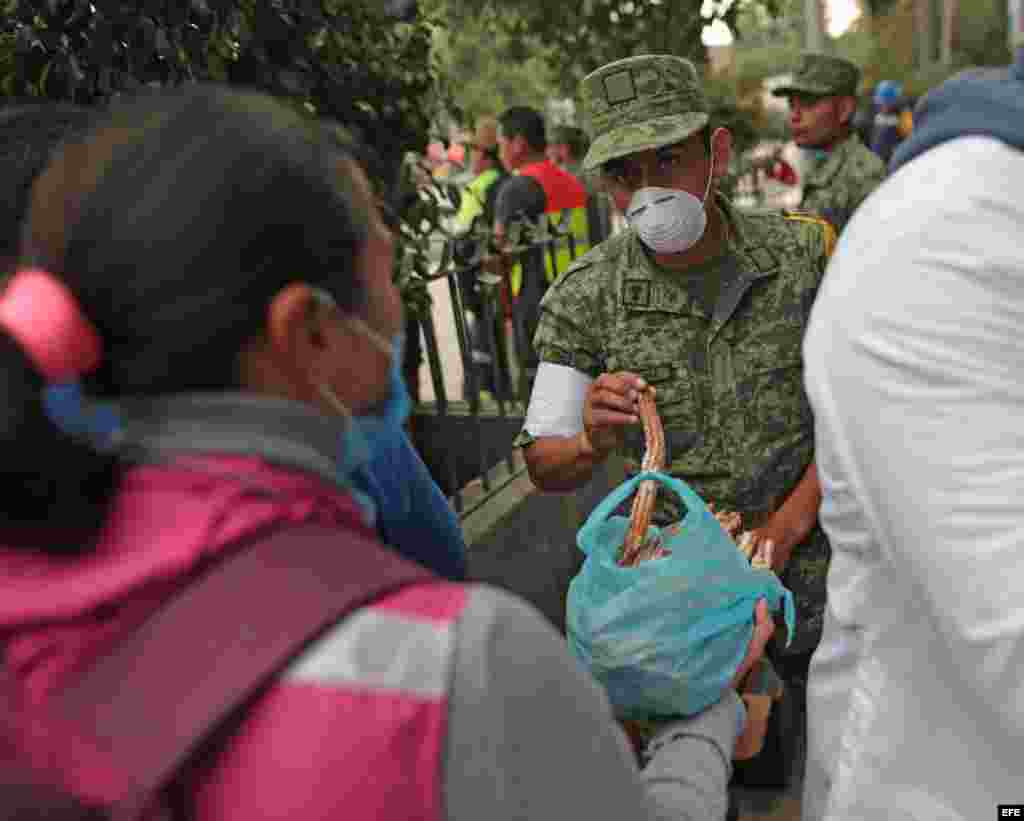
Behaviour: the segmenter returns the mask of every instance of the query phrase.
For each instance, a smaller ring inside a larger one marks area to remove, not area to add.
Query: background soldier
[[[801,210],[823,216],[840,232],[858,206],[885,176],[885,167],[882,161],[863,144],[851,126],[857,107],[857,92],[861,73],[853,63],[841,58],[819,54],[805,54],[796,68],[792,82],[773,91],[773,95],[786,97],[790,107],[790,125],[794,142],[809,153],[810,167],[804,176]]]

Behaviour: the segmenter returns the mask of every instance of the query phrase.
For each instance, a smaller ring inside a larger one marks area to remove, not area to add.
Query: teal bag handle
[[[648,480],[656,480],[677,494],[683,501],[689,513],[714,518],[705,501],[682,480],[660,472],[649,471],[640,473],[621,484],[600,502],[594,509],[578,532],[577,545],[585,555],[590,555],[591,546],[598,543],[597,532],[623,501],[633,494],[641,482]],[[785,622],[787,626],[787,646],[791,643],[795,624],[795,606],[792,593],[776,578],[775,583],[779,589]],[[700,629],[718,629],[729,617],[721,616]],[[760,592],[752,600],[765,596],[767,592]],[[743,606],[743,601],[736,603],[736,607]]]
[[[698,511],[712,516],[705,502],[683,481],[664,473],[653,471],[640,473],[621,484],[600,502],[594,509],[578,532],[577,545],[584,554],[589,555],[592,544],[596,543],[596,532],[600,527],[629,496],[633,494],[641,482],[649,480],[657,481],[674,492],[683,500],[688,512]]]

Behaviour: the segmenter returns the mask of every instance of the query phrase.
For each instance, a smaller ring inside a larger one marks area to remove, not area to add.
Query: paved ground
[[[784,790],[734,788],[733,793],[740,810],[740,821],[800,821],[802,788],[803,782],[803,767],[804,745],[800,742],[798,750],[801,761],[797,766],[790,786]]]

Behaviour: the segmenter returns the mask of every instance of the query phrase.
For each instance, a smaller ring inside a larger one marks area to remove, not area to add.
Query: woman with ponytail
[[[44,707],[171,597],[250,536],[311,522],[366,541],[376,539],[364,498],[351,486],[351,472],[405,421],[396,381],[401,305],[391,278],[393,245],[360,166],[325,128],[260,94],[194,85],[117,104],[86,135],[66,141],[34,185],[17,268],[0,296],[0,645],[3,673],[14,680],[25,711]],[[167,806],[192,819],[443,819],[721,817],[740,712],[734,692],[699,717],[668,722],[647,748],[648,766],[640,773],[603,692],[571,661],[560,637],[526,603],[493,588],[429,578],[372,601],[309,645],[222,733],[194,753],[168,792]],[[94,804],[118,800],[118,775],[78,760],[59,776],[74,794]],[[83,424],[58,427],[47,413],[44,392],[57,385],[77,385]],[[744,670],[760,655],[771,626],[759,623]],[[176,708],[153,694],[152,713]],[[23,757],[46,766],[29,742]],[[188,662],[168,655],[167,667]]]

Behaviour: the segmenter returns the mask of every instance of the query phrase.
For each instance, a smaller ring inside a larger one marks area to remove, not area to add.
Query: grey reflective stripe
[[[290,666],[283,676],[285,680],[336,686],[357,686],[365,688],[400,691],[423,697],[439,697],[445,694],[448,682],[454,638],[452,625],[414,619],[378,609],[364,609],[340,624],[315,643]]]

